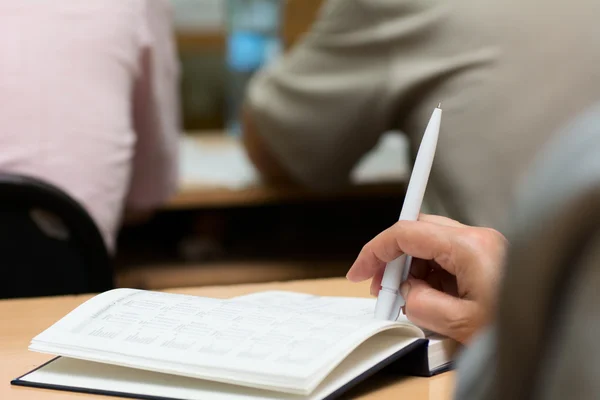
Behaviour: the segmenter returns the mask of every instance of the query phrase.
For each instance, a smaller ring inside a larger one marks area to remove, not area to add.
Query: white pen
[[[438,139],[442,113],[441,102],[433,112],[422,139],[413,168],[404,201],[399,220],[418,220],[423,199],[435,153]],[[404,254],[387,264],[383,275],[381,289],[378,296],[375,311],[375,318],[385,320],[396,320],[405,302],[399,291],[400,285],[408,278],[412,257]]]

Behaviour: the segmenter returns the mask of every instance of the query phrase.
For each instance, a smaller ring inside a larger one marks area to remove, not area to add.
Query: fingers
[[[372,251],[368,244],[364,246],[356,260],[347,273],[346,278],[353,282],[360,282],[368,279],[374,276],[380,271],[382,275],[387,262],[382,260],[380,256],[368,253]],[[376,240],[383,234],[379,234],[376,238],[371,241]]]
[[[477,303],[455,297],[432,288],[429,284],[421,280],[411,278],[404,283],[401,289],[406,301],[405,310],[407,316],[410,321],[421,327],[455,339],[463,342],[470,337],[476,327],[473,323],[477,320],[472,316],[477,315]]]
[[[435,263],[433,261],[414,258],[411,264],[410,276],[419,279],[429,281],[429,277],[433,269],[434,270],[440,270],[440,267]],[[384,272],[384,268],[383,267],[376,271],[372,279],[370,290],[370,295],[377,296],[381,288],[381,284]],[[446,274],[451,275],[446,272],[442,270]]]
[[[433,223],[441,225],[449,226],[454,227],[465,227],[465,225],[455,220],[446,217],[434,215],[425,214],[421,213],[418,219],[420,221]]]
[[[364,247],[356,261],[347,274],[347,278],[352,281],[362,281],[371,278],[379,271],[384,268],[386,263],[398,257],[402,254],[401,241],[395,238],[398,226],[404,222],[400,222],[387,230],[381,233]],[[464,225],[458,222],[446,217],[425,214],[420,214],[419,220],[426,223],[450,227],[464,227]],[[410,240],[410,231],[403,231],[405,234],[405,240]],[[433,229],[434,225],[429,228]],[[415,254],[410,254],[417,257]]]
[[[373,277],[370,288],[370,293],[373,297],[378,295],[381,288],[381,284],[384,272],[384,271],[383,267],[377,271]]]
[[[381,233],[363,247],[359,255],[347,274],[347,278],[352,281],[362,281],[372,277],[389,262],[395,259],[404,253],[408,254],[414,257],[429,260],[434,260],[445,269],[453,274],[452,255],[452,242],[458,228],[419,221],[400,221]]]

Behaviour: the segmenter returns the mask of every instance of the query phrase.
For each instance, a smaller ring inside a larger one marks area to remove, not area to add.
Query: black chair
[[[59,188],[35,178],[26,176],[0,173],[0,298],[10,298],[74,294],[106,291],[114,287],[111,258],[98,228],[86,210],[76,201]]]

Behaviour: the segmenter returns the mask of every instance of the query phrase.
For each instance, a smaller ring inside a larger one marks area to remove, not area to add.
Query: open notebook
[[[314,296],[290,292],[268,291],[225,300],[129,289],[116,289],[91,298],[31,341],[30,350],[60,356],[15,380],[11,384],[146,399],[214,400],[287,399],[333,399],[382,368],[392,364],[399,374],[428,376],[448,369],[456,343],[447,339],[429,337],[420,329],[402,318],[395,322],[374,320],[375,299]]]

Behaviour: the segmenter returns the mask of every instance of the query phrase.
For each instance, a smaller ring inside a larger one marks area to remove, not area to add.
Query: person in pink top
[[[39,2],[8,0],[0,3],[0,172],[29,175],[44,180],[61,188],[81,203],[96,222],[110,251],[114,253],[116,236],[125,210],[148,211],[160,206],[175,192],[177,181],[177,152],[180,127],[178,95],[179,67],[173,37],[172,16],[168,0],[58,0]]]

